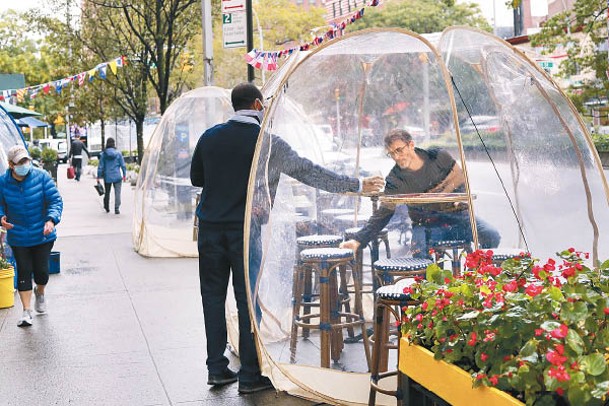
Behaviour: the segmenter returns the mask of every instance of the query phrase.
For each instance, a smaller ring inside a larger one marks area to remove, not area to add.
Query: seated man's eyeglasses
[[[404,152],[408,145],[403,145],[403,146],[396,148],[393,150],[388,150],[386,154],[387,157],[392,157],[400,155]]]

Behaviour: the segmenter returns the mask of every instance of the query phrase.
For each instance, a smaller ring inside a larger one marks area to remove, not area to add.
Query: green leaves
[[[561,265],[554,267],[554,263],[535,265],[538,260],[530,259],[503,263],[510,268],[496,275],[486,274],[485,253],[477,252],[470,254],[466,262],[469,267],[460,277],[453,277],[437,266],[430,266],[426,280],[412,286],[414,294],[425,300],[425,307],[405,309],[407,322],[403,326],[404,334],[417,344],[435,343],[432,348],[436,358],[462,366],[479,378],[473,384],[494,385],[498,388],[519,395],[529,405],[556,405],[561,397],[568,400],[570,404],[590,406],[603,404],[609,390],[609,369],[604,355],[609,347],[609,280],[597,271],[583,265],[583,254],[571,249],[558,253]],[[543,273],[530,272],[533,266],[545,269]],[[527,275],[527,279],[514,281],[515,275]],[[609,268],[609,260],[601,266]],[[562,272],[567,272],[568,279],[563,278]]]

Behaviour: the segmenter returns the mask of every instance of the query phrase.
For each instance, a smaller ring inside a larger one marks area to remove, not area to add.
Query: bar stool
[[[297,282],[298,268],[302,267],[302,262],[300,258],[300,252],[305,249],[316,248],[337,248],[342,241],[342,237],[337,235],[321,234],[300,236],[296,239],[297,247],[297,262],[294,273],[293,283]],[[313,281],[314,282],[309,269],[305,269],[303,293],[302,292],[303,310],[304,314],[310,314],[311,307],[316,307],[320,304],[312,302],[320,295],[314,293]],[[304,328],[303,331],[303,336],[308,337],[309,333],[308,329]],[[293,288],[293,292],[296,292],[295,288]]]
[[[461,273],[461,261],[460,250],[462,251],[471,252],[471,245],[465,240],[443,240],[441,241],[436,241],[429,244],[430,249],[434,251],[434,262],[439,263],[443,257],[447,257],[451,260],[453,276],[459,276]]]
[[[363,247],[361,245],[356,253],[356,265],[359,271],[358,273],[362,278],[362,293],[373,293],[378,286],[375,281],[373,269],[373,265],[379,258],[379,241],[382,241],[384,245],[387,258],[391,258],[391,253],[388,235],[388,229],[383,228],[378,234],[375,240],[371,241],[368,247],[370,250],[370,259],[371,279],[372,283],[364,283],[363,278]],[[344,236],[345,241],[355,238],[357,233],[361,230],[361,227],[352,227],[345,230]],[[370,290],[364,290],[364,286],[371,286]]]
[[[322,210],[319,214],[319,223],[322,227],[325,232],[334,233],[339,232],[337,225],[335,221],[336,217],[343,215],[347,215],[354,216],[355,210],[351,209],[343,208],[331,208]]]
[[[333,248],[314,248],[301,251],[300,258],[302,265],[298,269],[294,285],[293,318],[290,342],[290,361],[294,364],[296,352],[298,328],[320,330],[320,366],[326,368],[330,368],[330,358],[335,362],[339,361],[344,344],[343,340],[342,329],[351,329],[355,326],[360,326],[366,343],[368,339],[363,315],[341,310],[341,304],[344,299],[341,289],[346,289],[345,275],[347,267],[352,267],[354,256],[353,251],[349,249]],[[315,275],[319,282],[319,313],[313,313],[300,315],[300,311],[303,295],[304,280],[309,275]],[[361,309],[361,303],[356,303],[361,297],[359,276],[354,276],[354,285],[356,305],[355,307]],[[370,357],[368,345],[364,345],[366,360],[369,364]],[[320,319],[317,323],[311,321],[313,319]]]
[[[377,280],[380,286],[392,284],[403,278],[412,278],[416,276],[420,276],[425,277],[427,267],[432,264],[431,260],[423,258],[403,257],[398,258],[387,258],[376,261],[373,265],[376,280]]]
[[[411,306],[418,305],[420,302],[411,299],[409,295],[404,293],[404,288],[410,285],[414,282],[414,278],[407,278],[397,281],[395,284],[382,286],[376,291],[375,309],[374,338],[370,366],[370,381],[369,406],[375,405],[377,392],[396,397],[398,405],[401,405],[402,393],[400,392],[401,384],[400,385],[401,378],[397,366],[395,370],[387,371],[388,354],[390,349],[394,349],[398,351],[397,360],[399,360],[399,340],[401,337],[401,330],[399,326],[395,329],[390,330],[390,318],[393,317],[397,321],[401,321],[401,309],[405,306]],[[397,376],[398,383],[395,390],[387,389],[380,386],[379,381],[392,376]],[[388,337],[394,334],[397,338],[397,343],[393,344]]]
[[[504,261],[518,257],[522,257],[524,253],[524,255],[530,255],[526,250],[522,249],[517,249],[504,248],[500,249],[492,249],[493,253],[492,259],[493,265],[497,266],[497,267],[501,266]]]

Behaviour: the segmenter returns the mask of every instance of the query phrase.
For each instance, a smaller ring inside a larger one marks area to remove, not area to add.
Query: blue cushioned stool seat
[[[338,246],[343,240],[342,236],[334,235],[310,235],[306,236],[298,237],[296,241],[298,246],[303,248],[306,247],[319,247]]]

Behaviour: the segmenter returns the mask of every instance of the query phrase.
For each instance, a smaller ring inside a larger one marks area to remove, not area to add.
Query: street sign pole
[[[253,48],[253,33],[252,4],[252,0],[246,0],[247,29],[247,52],[250,52]],[[254,83],[255,78],[254,69],[252,65],[247,64],[247,72],[248,82]]]

